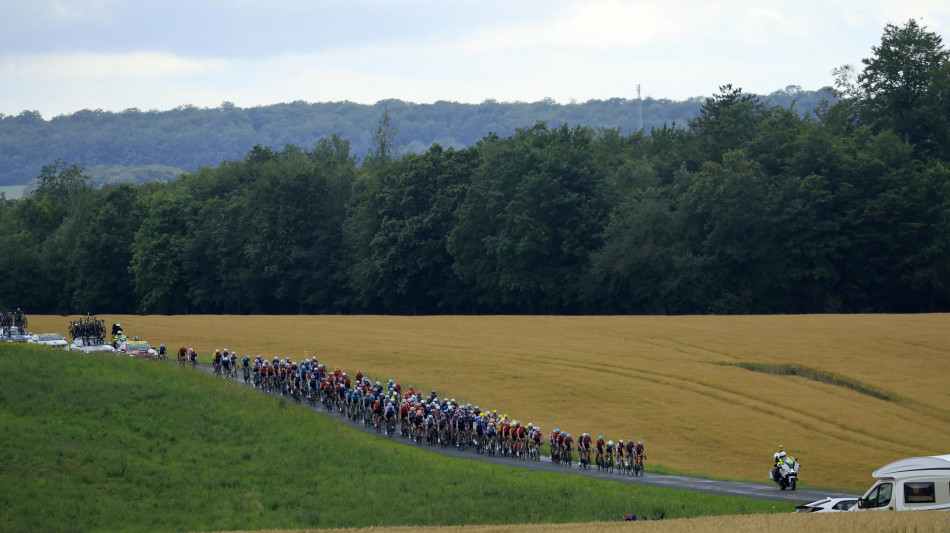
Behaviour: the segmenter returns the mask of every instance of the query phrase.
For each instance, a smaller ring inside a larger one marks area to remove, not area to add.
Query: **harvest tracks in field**
[[[403,445],[416,447],[446,456],[478,461],[534,471],[542,471],[563,474],[584,476],[601,480],[725,496],[795,503],[802,503],[826,497],[851,497],[855,495],[817,490],[782,491],[773,486],[750,483],[713,480],[686,476],[645,473],[641,476],[628,476],[600,472],[595,469],[584,470],[579,468],[568,469],[553,464],[547,456],[542,456],[540,461],[520,461],[498,455],[476,454],[470,450],[462,451],[452,447],[429,446],[425,444],[415,444],[412,440],[398,438],[393,441]],[[373,428],[347,418],[336,411],[328,412],[320,406],[311,406],[301,402],[297,407],[307,408],[320,415],[335,419],[341,424],[368,434],[375,438],[381,438]],[[239,379],[234,381],[237,385],[253,388],[253,383],[246,383]],[[209,374],[214,370],[208,365],[201,364],[199,368]]]

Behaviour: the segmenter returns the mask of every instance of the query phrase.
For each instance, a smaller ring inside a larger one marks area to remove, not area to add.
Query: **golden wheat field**
[[[375,380],[397,379],[401,384],[503,412],[551,431],[556,427],[579,436],[584,431],[616,440],[644,440],[648,463],[699,476],[765,482],[771,457],[780,444],[802,463],[800,486],[861,491],[872,484],[871,471],[887,463],[910,456],[950,453],[950,314],[919,315],[862,315],[619,317],[485,316],[476,317],[306,316],[101,316],[108,326],[119,321],[128,335],[167,345],[173,354],[181,343],[198,350],[204,363],[214,348],[298,359],[312,355],[331,368],[338,366],[351,373],[361,370]],[[790,376],[770,375],[719,363],[796,364],[841,376],[894,396],[885,401],[847,388]],[[66,333],[70,317],[30,316],[30,330]]]
[[[564,524],[503,525],[439,527],[387,527],[356,529],[312,530],[276,530],[256,533],[383,533],[571,533],[591,531],[607,533],[636,531],[640,533],[758,533],[764,531],[806,531],[812,533],[830,533],[851,532],[874,533],[911,532],[950,532],[950,514],[942,511],[922,512],[889,512],[845,513],[723,516],[654,521]]]

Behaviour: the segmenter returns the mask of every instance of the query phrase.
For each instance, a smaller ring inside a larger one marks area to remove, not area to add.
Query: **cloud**
[[[116,4],[114,0],[53,0],[50,5],[43,9],[46,13],[51,13],[58,19],[79,21],[93,19],[99,19],[105,17],[108,13],[112,4]],[[33,0],[34,5],[38,3],[34,0]],[[43,2],[38,2],[41,6]]]
[[[118,78],[142,78],[153,79],[171,76],[190,75],[199,75],[228,69],[227,61],[215,59],[197,59],[156,52],[101,53],[85,52],[71,52],[73,53],[44,54],[14,58],[4,58],[0,63],[0,67],[11,76],[35,76],[70,80],[88,78],[95,79]]]
[[[704,8],[690,9],[681,2],[603,0],[569,3],[566,9],[543,16],[523,19],[514,24],[502,25],[486,30],[480,27],[461,43],[471,52],[481,52],[523,47],[556,47],[560,49],[578,49],[599,50],[634,47],[654,42],[672,42],[683,37],[686,32],[695,25]]]

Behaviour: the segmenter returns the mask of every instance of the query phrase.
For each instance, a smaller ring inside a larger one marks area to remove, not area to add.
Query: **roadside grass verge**
[[[625,513],[667,518],[791,511],[793,505],[650,488],[448,458],[357,432],[299,406],[281,404],[273,398],[190,369],[109,355],[67,353],[31,346],[0,345],[0,531],[63,530],[156,531],[363,527],[367,526],[556,523],[617,520]]]

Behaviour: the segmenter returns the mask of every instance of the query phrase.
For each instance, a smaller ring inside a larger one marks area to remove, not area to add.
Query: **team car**
[[[127,340],[120,343],[117,352],[133,357],[142,358],[150,358],[157,355],[157,351],[151,347],[148,343],[142,340]]]
[[[63,336],[57,333],[42,333],[40,334],[35,334],[30,337],[29,343],[54,347],[69,350],[69,344],[63,337]]]

